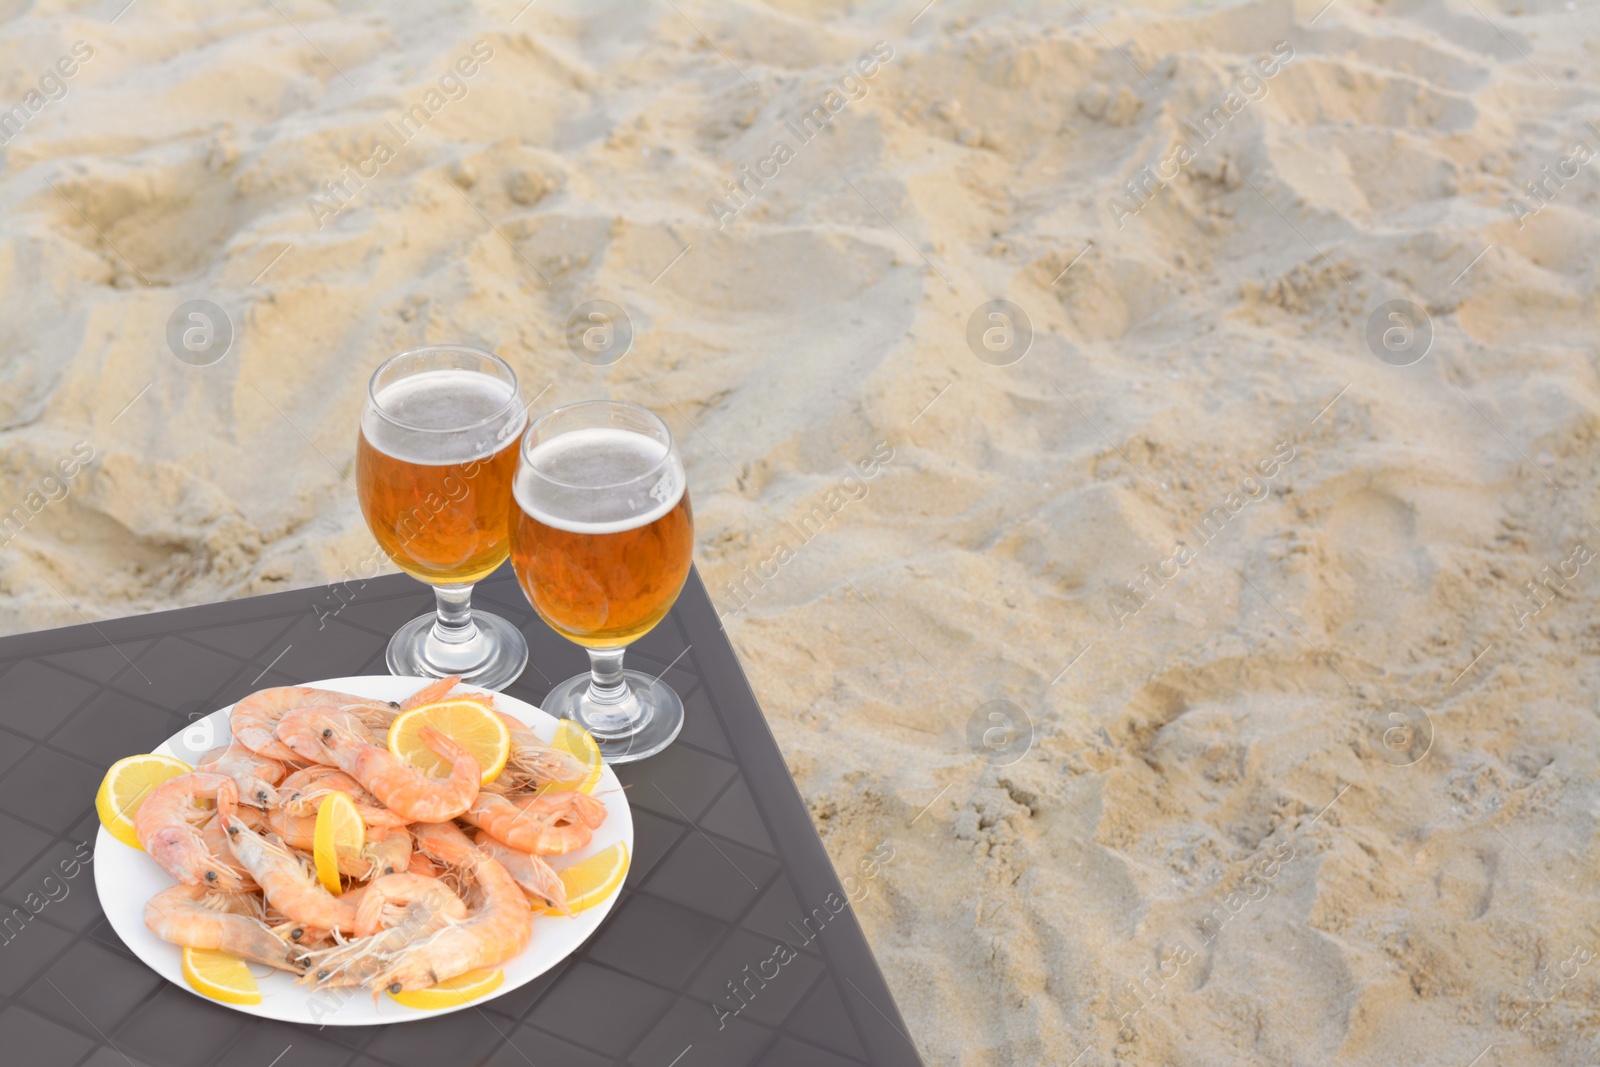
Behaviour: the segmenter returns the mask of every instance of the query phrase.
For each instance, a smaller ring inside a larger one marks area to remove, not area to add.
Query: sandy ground
[[[690,464],[702,567],[837,866],[850,872],[886,842],[895,854],[856,905],[929,1064],[1587,1064],[1600,1060],[1596,628],[1596,281],[1600,7],[1591,1],[1158,5],[884,2],[421,4],[223,3],[198,22],[172,2],[33,4],[0,2],[0,106],[17,105],[0,158],[0,503],[12,520],[0,557],[0,626],[14,631],[324,582],[371,553],[348,478],[363,382],[381,356],[424,342],[470,341],[502,353],[544,405],[600,394],[652,405],[675,426]],[[566,317],[589,299],[624,305],[635,337],[625,357],[600,367],[569,351]],[[235,336],[217,363],[218,337],[168,327],[188,300],[222,308]]]

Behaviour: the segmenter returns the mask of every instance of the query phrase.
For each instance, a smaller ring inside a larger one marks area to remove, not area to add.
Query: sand
[[[174,3],[0,4],[1,105],[21,104],[0,154],[0,508],[13,519],[0,555],[0,627],[16,631],[320,583],[354,570],[373,552],[348,479],[364,380],[383,355],[429,341],[480,343],[510,359],[540,406],[602,394],[655,407],[682,441],[697,510],[697,558],[837,867],[862,879],[855,905],[928,1064],[1588,1064],[1600,1059],[1596,756],[1596,462],[1597,6],[1589,2],[1114,4],[754,2],[394,4],[218,4],[199,22]],[[591,299],[625,306],[632,347],[576,358],[566,318]],[[223,309],[234,337],[215,363],[222,335],[176,311],[191,300]]]

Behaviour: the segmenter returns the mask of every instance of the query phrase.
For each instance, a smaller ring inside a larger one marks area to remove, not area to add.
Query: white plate
[[[263,992],[260,1005],[224,1006],[266,1018],[312,1025],[379,1025],[430,1017],[481,1004],[525,985],[570,955],[599,927],[617,900],[615,894],[608,900],[573,917],[535,915],[531,944],[517,957],[502,965],[506,980],[493,994],[456,1007],[427,1011],[405,1007],[384,994],[375,998],[365,989],[313,991],[286,973],[251,964]],[[98,894],[105,914],[120,938],[147,965],[180,988],[193,992],[181,974],[181,949],[156,937],[143,923],[143,909],[148,899],[175,883],[146,853],[119,842],[101,827],[97,837],[93,866]],[[608,816],[587,848],[554,861],[563,867],[622,840],[633,853],[634,833],[628,801],[613,770],[606,765],[594,793],[608,808]],[[231,705],[195,722],[154,751],[194,763],[203,753],[230,740],[228,716]],[[377,699],[399,701],[416,691],[426,680],[385,675],[333,679],[306,684]],[[548,741],[554,735],[558,720],[522,701],[497,692],[496,707],[531,726],[535,734]]]

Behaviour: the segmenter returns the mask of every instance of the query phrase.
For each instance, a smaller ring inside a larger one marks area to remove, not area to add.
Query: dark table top
[[[877,871],[870,856],[840,884],[698,576],[693,574],[671,615],[628,653],[628,666],[663,674],[685,700],[687,724],[673,747],[651,759],[617,768],[633,806],[637,846],[623,896],[600,930],[578,952],[532,984],[468,1010],[435,1019],[378,1027],[308,1027],[263,1020],[205,1001],[164,981],[127,951],[102,914],[87,863],[98,827],[93,798],[105,768],[118,757],[150,750],[187,723],[261,687],[382,672],[385,641],[403,621],[432,609],[431,592],[406,576],[390,576],[0,639],[0,1063],[42,1067],[455,1067],[591,1067],[626,1063],[639,1067],[917,1065],[920,1061],[848,902]],[[587,668],[585,655],[536,620],[507,568],[480,584],[475,603],[514,620],[529,639],[532,664],[508,693],[537,705],[553,683]]]

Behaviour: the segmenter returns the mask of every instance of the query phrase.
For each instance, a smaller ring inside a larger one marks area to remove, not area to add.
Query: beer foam
[[[596,427],[567,432],[538,444],[519,467],[512,491],[522,512],[548,526],[574,533],[595,534],[620,532],[643,527],[663,517],[677,505],[687,486],[681,459],[652,436],[620,428]]]
[[[503,449],[523,428],[527,420],[519,405],[506,407],[514,395],[512,387],[498,378],[469,369],[445,369],[414,374],[385,386],[375,397],[384,414],[377,413],[369,403],[360,420],[362,432],[373,447],[396,459],[424,465],[458,464],[486,458]],[[446,432],[467,425],[473,429]]]

